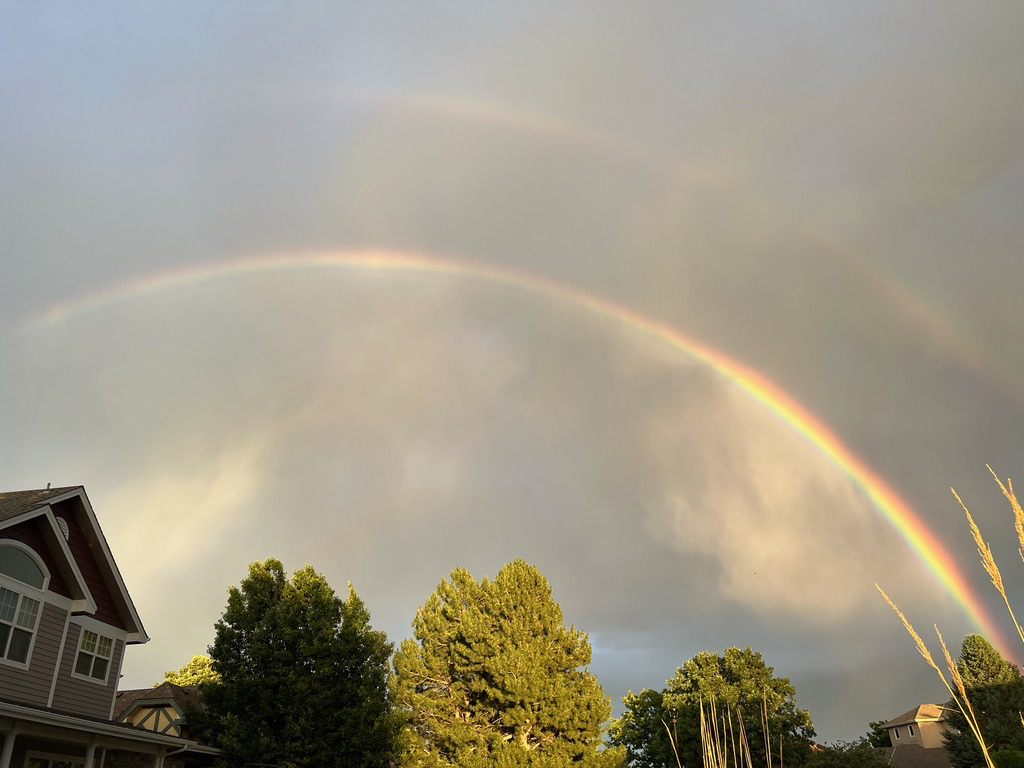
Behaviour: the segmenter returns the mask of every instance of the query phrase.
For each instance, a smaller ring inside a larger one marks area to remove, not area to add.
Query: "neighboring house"
[[[923,704],[884,723],[881,727],[889,733],[891,747],[885,750],[888,761],[898,768],[947,768],[951,765],[948,754],[944,746],[944,735],[947,729],[946,720],[943,708],[932,704]]]
[[[185,717],[187,711],[200,706],[198,686],[179,686],[167,681],[153,688],[119,691],[116,698],[113,719],[160,733],[170,734],[184,738],[188,738],[188,729]]]
[[[115,702],[113,719],[117,722],[188,740],[190,736],[186,717],[188,712],[201,706],[198,686],[179,686],[167,681],[153,688],[118,691]],[[177,765],[189,768],[209,765],[213,756],[220,754],[219,750],[207,748],[198,743],[176,761]],[[103,768],[119,768],[137,764],[128,753],[112,752]]]
[[[164,768],[166,755],[177,756],[166,764],[181,764],[183,755],[217,753],[171,732],[163,733],[112,721],[125,647],[149,641],[83,488],[79,486],[0,494],[0,739],[0,768],[94,768],[115,752],[133,755],[133,764]]]

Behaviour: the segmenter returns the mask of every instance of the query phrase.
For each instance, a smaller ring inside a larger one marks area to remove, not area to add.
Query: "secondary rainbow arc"
[[[540,276],[493,265],[458,261],[416,253],[373,250],[251,257],[152,274],[45,309],[22,326],[23,331],[55,325],[70,317],[89,310],[179,286],[251,273],[336,268],[438,274],[508,286],[568,303],[652,338],[710,367],[779,418],[838,466],[859,488],[896,531],[973,624],[1008,657],[1015,657],[1004,635],[961,572],[953,557],[917,513],[874,471],[841,442],[827,426],[762,374],[667,324],[580,289]]]

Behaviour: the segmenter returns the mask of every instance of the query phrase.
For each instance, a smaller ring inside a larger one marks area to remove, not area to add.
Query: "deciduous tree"
[[[383,768],[398,754],[398,723],[391,709],[387,689],[388,661],[392,647],[382,632],[371,629],[368,612],[350,584],[347,599],[339,599],[323,577],[307,565],[287,579],[282,564],[276,559],[250,564],[248,574],[238,587],[231,586],[225,613],[217,623],[215,639],[209,650],[221,683],[202,686],[206,721],[215,744],[239,762],[307,766],[357,766],[361,768]]]
[[[610,742],[626,750],[628,764],[634,768],[676,768],[677,764],[672,745],[673,739],[678,744],[700,744],[699,715],[687,707],[681,711],[677,708],[674,714],[665,702],[665,692],[646,688],[637,695],[631,691],[622,699],[626,709],[622,716],[610,726]],[[694,765],[702,764],[699,759]]]
[[[220,675],[213,669],[211,657],[203,655],[194,655],[191,660],[177,670],[166,671],[164,681],[181,686],[196,686],[208,683],[215,683],[220,682]]]
[[[838,743],[815,750],[806,764],[807,768],[887,768],[889,762],[883,757],[879,747],[873,746],[869,739],[865,738],[853,743]]]
[[[667,723],[677,737],[678,756],[684,766],[703,764],[699,725],[701,702],[707,707],[713,700],[720,716],[742,718],[755,768],[766,765],[765,748],[766,740],[776,760],[781,748],[785,764],[800,765],[808,758],[814,732],[808,712],[796,708],[795,691],[788,678],[775,677],[773,667],[766,666],[759,652],[731,647],[721,655],[709,652],[699,653],[680,667],[659,694],[649,689],[625,697],[626,712],[611,726],[611,743],[626,747],[630,765],[636,768],[671,768],[677,764],[668,738]],[[767,714],[767,738],[762,725],[762,706]],[[676,724],[670,724],[674,707]]]
[[[417,768],[542,766],[546,768],[614,766],[621,762],[618,750],[600,750],[603,724],[611,714],[610,702],[587,667],[591,660],[591,648],[586,634],[566,625],[559,605],[552,598],[550,586],[538,569],[518,559],[502,568],[493,581],[476,581],[466,569],[455,569],[418,612],[413,624],[414,637],[405,641],[395,655],[393,685],[397,703],[409,717],[404,765]]]

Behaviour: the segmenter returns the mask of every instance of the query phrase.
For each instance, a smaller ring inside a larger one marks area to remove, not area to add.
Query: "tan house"
[[[210,755],[219,753],[170,731],[162,732],[112,720],[125,648],[149,640],[82,486],[0,493],[0,759],[0,768],[94,768],[116,753],[133,756],[134,764],[163,768],[168,755],[176,756],[166,764],[182,764],[182,755]]]
[[[949,768],[950,764],[948,753],[944,747],[944,735],[947,730],[946,720],[943,707],[932,704],[925,704],[916,707],[884,723],[881,727],[888,732],[891,746],[885,751],[889,762],[898,768]]]

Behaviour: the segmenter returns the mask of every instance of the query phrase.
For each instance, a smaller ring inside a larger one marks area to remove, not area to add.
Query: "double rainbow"
[[[664,344],[712,368],[796,431],[841,469],[885,517],[937,581],[954,600],[974,626],[1008,657],[1014,657],[1004,636],[946,548],[911,507],[871,468],[841,443],[828,427],[763,375],[669,325],[575,287],[535,275],[491,265],[450,260],[417,253],[365,250],[247,258],[158,273],[117,285],[70,302],[56,304],[30,320],[23,329],[39,329],[59,323],[79,313],[174,288],[247,274],[343,269],[443,275],[454,278],[484,282],[521,290],[599,317]]]

